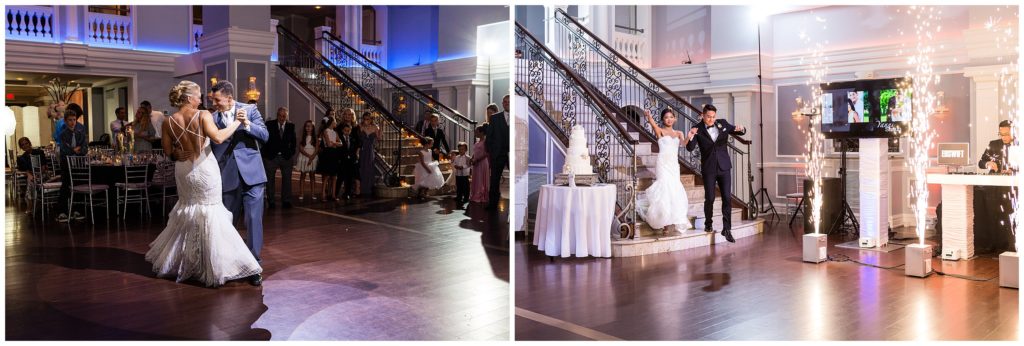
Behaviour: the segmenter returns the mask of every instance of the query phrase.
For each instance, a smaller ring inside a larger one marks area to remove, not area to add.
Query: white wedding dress
[[[657,156],[655,182],[645,190],[646,198],[646,207],[638,208],[641,216],[652,229],[660,229],[669,225],[676,225],[676,230],[682,231],[690,228],[690,223],[687,216],[689,205],[688,198],[680,179],[680,170],[678,160],[679,139],[671,136],[663,136],[657,140],[660,151]]]
[[[179,199],[169,214],[167,226],[151,244],[145,259],[153,264],[153,269],[159,277],[176,277],[177,282],[194,279],[208,286],[221,286],[227,281],[248,277],[262,272],[262,268],[255,259],[232,223],[232,213],[222,204],[222,183],[219,166],[213,154],[209,139],[188,128],[198,119],[198,111],[184,128],[169,118],[174,141],[179,144],[182,135],[192,135],[202,137],[202,149],[195,161],[177,161],[174,167]],[[175,126],[181,131],[175,134]]]

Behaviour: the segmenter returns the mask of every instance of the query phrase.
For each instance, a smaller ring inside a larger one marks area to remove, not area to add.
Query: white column
[[[870,138],[872,139],[859,139],[860,150],[859,155],[859,213],[860,239],[870,238],[876,246],[882,246],[888,243],[889,210],[888,185],[890,163],[887,156],[887,139]]]
[[[340,39],[359,51],[362,38],[362,6],[354,5],[356,6],[336,6],[336,23],[337,29],[335,32]]]
[[[544,19],[545,23],[545,29],[544,38],[545,44],[550,50],[556,54],[561,55],[564,53],[560,43],[563,40],[560,40],[557,34],[561,32],[560,28],[561,24],[555,22],[556,10],[558,9],[567,10],[567,5],[544,5],[545,13]]]
[[[82,42],[84,37],[81,31],[82,29],[82,16],[85,11],[85,6],[58,6],[64,9],[63,18],[63,23],[61,23],[64,29],[64,42]]]
[[[990,141],[997,138],[998,128],[998,123],[1006,117],[1000,114],[999,83],[996,74],[1000,66],[985,66],[983,67],[971,67],[965,68],[964,76],[971,77],[971,144],[972,160],[978,160]]]
[[[734,118],[733,104],[732,95],[729,93],[713,93],[709,95],[712,97],[712,104],[717,108],[716,117],[720,119],[725,119],[732,123]],[[699,109],[701,109],[701,105],[694,105]]]
[[[468,113],[472,106],[472,101],[475,88],[470,84],[465,84],[456,86],[456,95],[455,109],[464,115]]]

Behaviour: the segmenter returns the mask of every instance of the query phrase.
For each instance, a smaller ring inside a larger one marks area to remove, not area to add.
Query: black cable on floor
[[[882,269],[889,270],[898,268],[903,266],[906,264],[895,265],[897,266],[886,267],[868,263],[860,262],[862,261],[855,260],[844,254],[837,254],[833,255],[827,256],[828,261],[839,262],[851,262],[862,265]]]
[[[980,278],[962,275],[956,274],[950,274],[942,272],[935,270],[934,272],[938,275],[951,277],[963,279],[973,281],[983,282],[990,281],[998,277],[998,275],[990,278]]]
[[[862,265],[881,269],[890,270],[905,266],[905,263],[903,264],[888,267],[880,266],[855,260],[844,254],[827,255],[827,261],[838,262],[851,262]],[[981,278],[963,275],[945,273],[937,270],[933,270],[934,273],[938,275],[980,282],[990,281],[998,277],[998,275],[990,278]]]

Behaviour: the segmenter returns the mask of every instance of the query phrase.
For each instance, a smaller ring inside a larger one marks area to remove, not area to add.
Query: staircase
[[[390,197],[400,197],[408,195],[408,186],[415,184],[413,172],[419,160],[420,142],[424,137],[420,130],[413,128],[427,112],[433,112],[439,115],[441,128],[446,134],[448,147],[454,149],[459,140],[472,143],[476,122],[465,117],[402,80],[326,31],[320,39],[322,49],[311,47],[285,28],[278,25],[280,54],[278,64],[282,71],[313,96],[323,107],[340,111],[345,108],[353,108],[360,119],[363,112],[370,112],[376,115],[373,122],[381,129],[375,146],[376,156],[374,161],[381,179],[375,183],[379,195]],[[446,177],[453,172],[450,159],[441,157],[440,168]],[[451,188],[444,188],[436,192],[443,193],[450,192]]]
[[[562,49],[561,55],[568,59],[567,64],[590,84],[593,89],[598,91],[599,97],[622,115],[620,119],[631,130],[639,133],[640,142],[657,142],[652,128],[643,118],[643,111],[647,110],[656,117],[662,109],[669,108],[678,116],[675,130],[688,131],[690,127],[700,122],[700,110],[656,80],[635,64],[598,37],[566,12],[558,8],[554,20],[557,24],[552,34]],[[750,207],[749,198],[752,180],[749,150],[750,141],[734,135],[730,139],[730,158],[734,169],[732,194],[730,200],[734,208],[741,208],[745,216],[752,219],[756,216],[757,208]],[[696,182],[701,186],[699,151],[679,150],[681,172],[696,175]],[[746,150],[738,147],[744,145]]]
[[[653,130],[646,121],[641,121],[644,108],[657,115],[665,107],[671,108],[679,117],[677,129],[685,131],[698,122],[700,111],[670,91],[601,41],[571,17],[559,10],[555,15],[560,28],[554,35],[564,49],[555,59],[565,58],[562,64],[583,81],[579,87],[590,91],[594,102],[601,104],[628,139],[635,141],[636,202],[643,206],[646,201],[644,190],[653,183],[658,149]],[[620,227],[620,235],[613,240],[612,254],[617,257],[636,256],[703,246],[726,241],[718,232],[710,234],[704,232],[704,190],[699,170],[700,160],[698,151],[691,152],[680,150],[681,181],[688,195],[690,221],[696,228],[671,232],[663,236],[661,230],[653,230],[641,219]],[[565,81],[550,77],[543,68],[549,67],[534,63],[528,47],[520,47],[517,42],[517,93],[530,97],[531,107],[535,114],[546,113],[547,118],[538,116],[549,128],[564,118],[562,111],[552,103],[562,99],[559,94],[565,87]],[[756,208],[749,208],[735,192],[726,199],[732,205],[732,233],[736,239],[763,232],[763,220],[755,217]],[[748,175],[738,174],[733,184],[736,191],[749,176],[750,168],[748,153],[736,147],[736,142],[749,146],[749,141],[735,137],[730,139],[730,148],[735,172],[744,172]],[[716,231],[721,231],[721,197],[714,201],[713,226]],[[589,140],[592,146],[597,137],[592,136]]]
[[[636,221],[635,204],[636,169],[637,153],[650,151],[650,145],[640,146],[614,118],[615,114],[598,100],[593,91],[586,87],[584,81],[574,73],[520,24],[516,23],[516,44],[518,60],[516,64],[517,81],[515,86],[516,94],[527,96],[532,114],[549,129],[564,147],[568,146],[570,129],[577,124],[584,127],[594,170],[600,182],[616,185],[616,217],[621,228],[628,233]],[[539,82],[527,84],[526,79]],[[526,90],[525,85],[533,86]]]

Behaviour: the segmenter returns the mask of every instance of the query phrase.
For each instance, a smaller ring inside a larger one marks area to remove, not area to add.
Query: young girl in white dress
[[[687,195],[680,180],[680,170],[678,160],[678,148],[686,145],[687,140],[683,132],[677,131],[672,128],[677,118],[671,109],[666,109],[661,112],[661,119],[664,127],[658,127],[649,111],[645,111],[645,116],[653,129],[658,139],[659,152],[657,156],[655,182],[645,190],[647,202],[645,206],[637,209],[647,224],[653,229],[661,229],[663,235],[667,234],[671,225],[676,230],[682,231],[691,228],[687,215],[689,204]]]
[[[307,120],[304,125],[299,145],[299,154],[296,165],[299,172],[300,172],[298,200],[303,200],[304,193],[303,188],[304,181],[308,174],[309,187],[312,200],[317,200],[314,188],[315,184],[315,170],[317,165],[319,149],[317,145],[317,137],[314,124],[311,120]]]
[[[439,167],[439,163],[432,158],[433,138],[427,137],[421,141],[422,145],[422,149],[420,153],[421,158],[414,168],[415,184],[411,187],[416,191],[419,198],[423,198],[428,190],[438,189],[444,185],[444,179]]]

